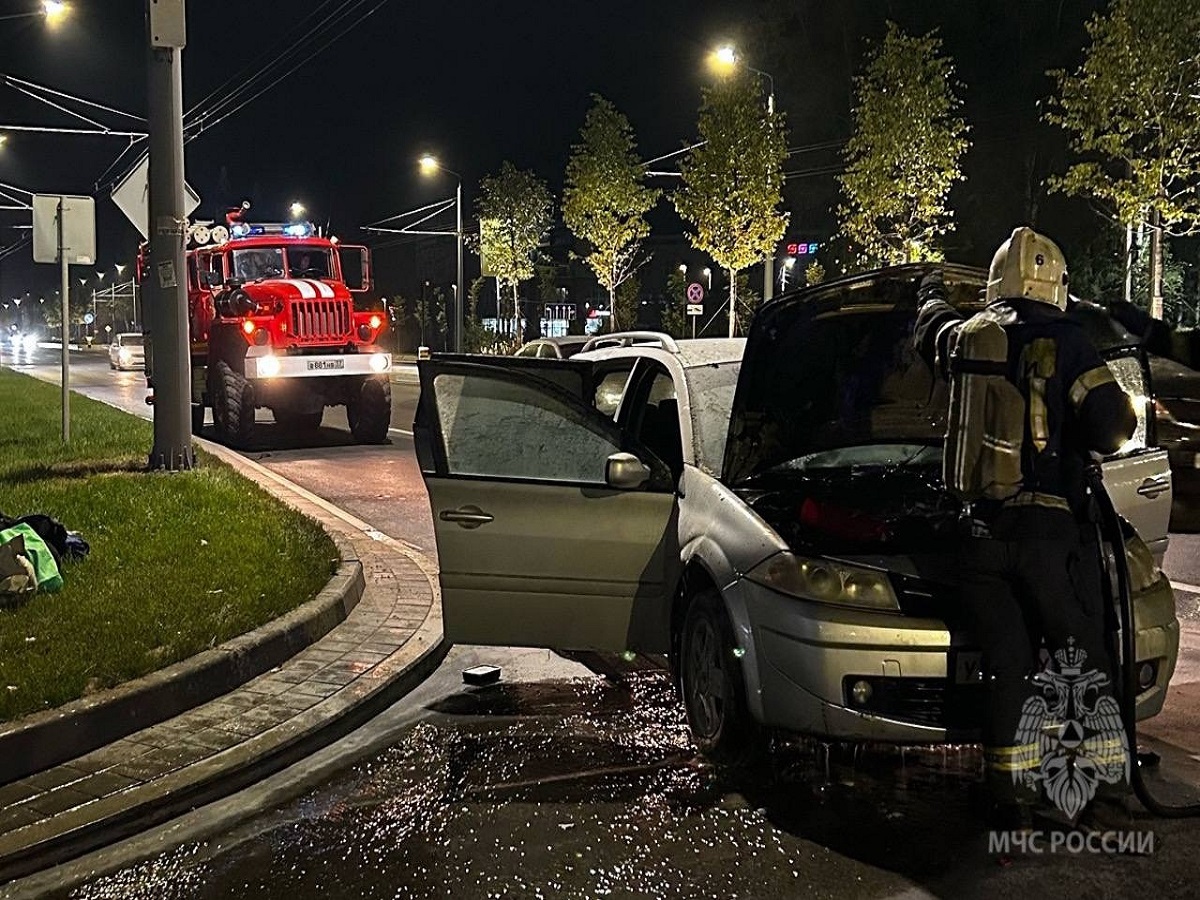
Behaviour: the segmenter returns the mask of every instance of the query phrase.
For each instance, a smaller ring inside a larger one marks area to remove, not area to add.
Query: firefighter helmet
[[[1053,305],[1062,310],[1066,310],[1068,277],[1065,259],[1059,247],[1051,240],[1027,227],[1018,227],[996,252],[991,263],[986,292],[986,303],[992,303],[999,299],[1024,297]]]

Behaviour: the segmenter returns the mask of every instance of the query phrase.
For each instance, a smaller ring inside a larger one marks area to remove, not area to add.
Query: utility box
[[[185,0],[150,0],[149,7],[150,39],[153,48],[164,48],[183,49],[186,44]]]
[[[60,234],[58,219],[61,207],[63,222],[61,238],[67,263],[71,265],[95,265],[96,252],[95,204],[93,198],[85,196],[33,195],[33,255],[35,263],[58,263]]]

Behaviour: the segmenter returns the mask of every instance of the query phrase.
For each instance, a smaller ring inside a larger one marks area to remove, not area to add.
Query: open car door
[[[506,357],[443,356],[418,362],[422,389],[413,432],[432,509],[439,559],[445,633],[450,642],[618,651],[638,648],[630,626],[665,612],[669,564],[677,564],[674,487],[667,467],[640,448],[630,447],[611,417],[595,409],[590,362]]]
[[[1116,380],[1129,397],[1137,415],[1138,424],[1136,433],[1127,448],[1103,462],[1104,485],[1116,508],[1149,547],[1160,565],[1168,543],[1168,533],[1173,494],[1171,473],[1167,451],[1153,446],[1153,421],[1148,371],[1138,351],[1112,351],[1104,353],[1105,359]]]

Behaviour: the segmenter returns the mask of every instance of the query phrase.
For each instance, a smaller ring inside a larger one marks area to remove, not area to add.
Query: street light
[[[296,201],[291,204],[290,209],[291,216],[293,220],[298,220],[306,211],[305,206],[301,203]]]
[[[70,10],[70,6],[62,0],[43,0],[38,10],[0,16],[0,21],[43,16],[51,27],[59,24],[66,16]]]
[[[454,296],[455,300],[453,346],[456,353],[463,353],[464,309],[464,298],[463,249],[464,241],[462,207],[462,179],[459,174],[442,166],[435,156],[427,153],[421,156],[417,162],[423,175],[430,176],[440,172],[451,175],[456,179],[456,193],[455,197],[456,221],[455,233],[457,249],[457,279]]]
[[[748,65],[732,45],[726,44],[715,49],[710,55],[710,65],[721,74],[729,74],[739,67],[766,79],[768,83],[767,113],[769,118],[774,116],[775,109],[775,94],[773,77],[768,73]],[[764,260],[764,279],[763,300],[767,301],[773,298],[774,284],[774,247]],[[734,320],[731,309],[730,327],[733,328]]]
[[[710,292],[712,288],[712,271],[710,267],[705,267],[702,271],[707,280],[707,287]]]
[[[688,269],[686,264],[681,263],[678,268],[681,273],[686,276]]]

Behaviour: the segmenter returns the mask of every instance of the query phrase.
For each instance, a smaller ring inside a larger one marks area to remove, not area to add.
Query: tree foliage
[[[969,146],[968,127],[958,113],[962,102],[955,93],[953,61],[941,53],[941,41],[935,31],[920,37],[909,36],[890,21],[883,41],[869,51],[865,71],[855,78],[854,132],[843,153],[848,168],[839,179],[845,200],[838,208],[842,234],[849,240],[862,264],[871,265],[942,259],[940,240],[954,229],[953,213],[947,205],[950,188],[964,177],[959,162]]]
[[[506,160],[498,173],[483,179],[477,204],[480,226],[480,250],[487,269],[498,278],[502,285],[511,288],[514,314],[518,309],[518,291],[520,283],[533,277],[540,246],[547,240],[552,223],[554,200],[546,184],[531,171],[519,170]]]
[[[641,295],[641,282],[637,274],[633,274],[620,284],[617,288],[613,300],[614,304],[607,325],[607,330],[611,332],[636,328],[640,311]]]
[[[563,220],[574,235],[589,247],[584,259],[602,286],[608,290],[612,306],[614,327],[631,327],[633,322],[620,317],[616,300],[618,287],[628,280],[645,260],[640,254],[641,244],[651,231],[644,215],[656,204],[660,192],[644,184],[645,171],[638,157],[634,136],[628,119],[610,102],[597,94],[580,133],[580,142],[573,146],[566,172],[562,206]]]
[[[1200,5],[1194,0],[1114,0],[1107,15],[1095,15],[1086,26],[1092,42],[1077,72],[1052,71],[1059,89],[1046,118],[1067,130],[1071,149],[1083,158],[1051,182],[1054,189],[1097,199],[1120,224],[1149,223],[1151,211],[1157,211],[1167,233],[1178,235],[1200,233]]]
[[[768,114],[756,81],[742,71],[704,90],[698,123],[699,145],[681,160],[682,187],[674,193],[674,205],[689,227],[688,236],[693,247],[708,254],[719,265],[730,272],[731,302],[736,304],[736,274],[771,254],[784,235],[789,215],[780,209],[783,180],[783,163],[787,155],[787,137],[782,116],[777,113]]]
[[[671,268],[668,273],[666,289],[666,303],[661,312],[661,329],[675,338],[680,338],[690,334],[690,325],[686,314],[688,278],[685,273],[676,268]]]

